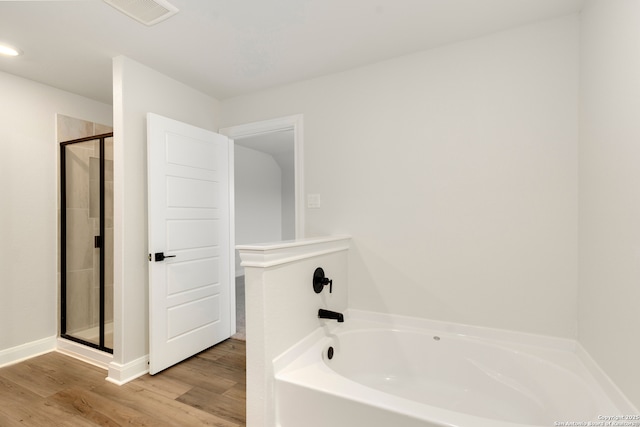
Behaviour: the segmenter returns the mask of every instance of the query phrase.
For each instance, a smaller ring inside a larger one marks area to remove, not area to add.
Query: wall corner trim
[[[108,375],[106,380],[117,385],[123,385],[149,372],[148,363],[150,356],[146,355],[125,364],[120,364],[116,362],[110,362],[108,369]]]

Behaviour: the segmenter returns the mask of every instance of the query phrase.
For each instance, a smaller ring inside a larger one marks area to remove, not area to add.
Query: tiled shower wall
[[[72,191],[67,191],[66,211],[68,220],[67,235],[67,333],[73,334],[99,326],[99,251],[93,248],[94,236],[99,235],[99,142],[95,142],[71,145],[67,152],[67,180],[75,182]],[[105,323],[113,322],[113,139],[109,138],[105,142]],[[67,141],[112,132],[111,127],[57,114],[57,142]]]

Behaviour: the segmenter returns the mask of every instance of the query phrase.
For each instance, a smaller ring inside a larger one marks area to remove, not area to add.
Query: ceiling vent
[[[130,17],[148,26],[156,24],[170,17],[179,11],[176,7],[164,0],[103,0],[108,4]]]

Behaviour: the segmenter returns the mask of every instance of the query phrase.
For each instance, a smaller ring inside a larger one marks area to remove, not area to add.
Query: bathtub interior
[[[338,374],[368,387],[413,401],[479,417],[531,425],[550,425],[559,420],[595,420],[607,407],[600,407],[597,391],[583,379],[585,374],[555,364],[546,359],[494,343],[490,344],[476,338],[432,331],[416,332],[380,328],[362,331],[349,331],[332,337],[327,347],[334,348],[332,360],[327,357],[328,352],[323,353],[323,361]]]
[[[567,340],[547,339],[514,333],[379,315],[351,310],[347,314],[347,320],[343,325],[327,324],[276,360],[276,411],[279,426],[318,425],[351,426],[355,425],[382,426],[395,425],[428,427],[454,425],[462,427],[550,426],[563,421],[585,422],[598,420],[599,416],[625,413],[607,394],[576,355],[574,344]],[[328,358],[328,347],[333,347],[333,359]]]

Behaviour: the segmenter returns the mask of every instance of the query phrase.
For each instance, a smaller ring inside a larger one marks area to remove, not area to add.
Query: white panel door
[[[149,249],[150,254],[149,271],[149,361],[150,373],[154,374],[199,352],[231,336],[235,323],[233,268],[233,249],[230,179],[230,142],[227,137],[150,113],[147,117]]]

